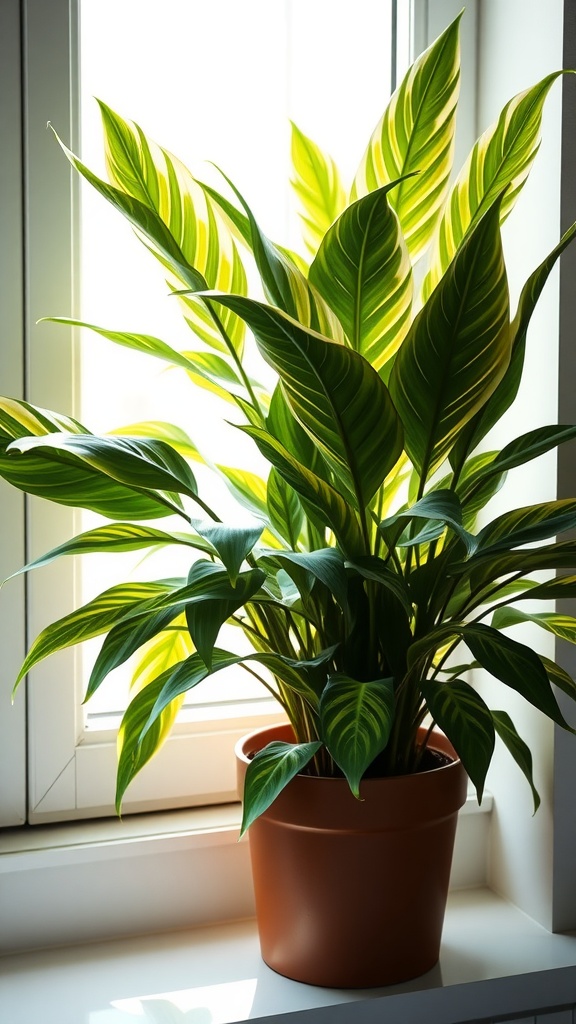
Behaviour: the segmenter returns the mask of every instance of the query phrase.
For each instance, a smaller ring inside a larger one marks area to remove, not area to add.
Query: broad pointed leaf
[[[272,467],[268,478],[267,491],[267,506],[271,524],[275,531],[295,550],[298,546],[298,540],[303,524],[304,518],[303,509],[297,494],[276,469]]]
[[[355,178],[352,194],[353,199],[412,172],[421,172],[402,182],[392,199],[413,263],[428,246],[447,191],[453,156],[455,119],[459,87],[459,16],[414,63],[393,96],[385,113],[374,131]]]
[[[61,465],[66,466],[66,474],[73,478],[76,470],[83,471],[88,478],[98,476],[110,479],[123,487],[144,490],[147,496],[157,503],[158,508],[164,506],[172,512],[182,513],[181,502],[170,493],[185,494],[205,507],[197,493],[195,478],[187,462],[165,442],[151,439],[58,433],[36,437],[19,438],[13,442],[8,450],[7,459],[12,451],[26,457],[29,452],[46,463],[47,467],[43,475],[47,480],[46,497],[54,498],[50,491],[50,479],[52,475],[52,464],[56,463],[56,473]],[[78,497],[78,501],[70,500],[66,503],[82,507],[94,507]],[[116,518],[127,518],[117,514]]]
[[[277,741],[267,745],[264,749],[258,752],[251,761],[246,772],[243,803],[243,816],[241,828],[241,836],[259,816],[266,811],[289,782],[306,766],[321,747],[321,742],[294,744]]]
[[[352,348],[362,354],[376,370],[381,370],[398,348],[409,327],[413,293],[411,265],[396,215],[389,204],[389,193],[394,183],[365,196],[349,206],[328,231],[310,268],[309,279],[337,315]]]
[[[423,519],[432,523],[439,521],[443,525],[448,525],[465,545],[468,554],[472,554],[476,547],[476,538],[462,527],[462,510],[458,496],[452,491],[444,489],[432,491],[410,507],[381,522],[379,527],[385,539],[391,538],[391,544],[398,543],[397,539],[405,524],[405,520]],[[408,544],[419,542],[417,537],[405,542]]]
[[[513,468],[523,465],[560,445],[576,438],[576,425],[550,425],[537,428],[522,435],[507,445],[489,461],[482,461],[473,477],[469,475],[466,485],[461,487],[463,494],[467,497],[483,485],[485,481],[491,477],[500,475]]]
[[[460,632],[463,639],[477,661],[492,675],[519,693],[530,703],[553,721],[565,728],[569,728],[561,712],[549,682],[547,674],[540,659],[531,649],[504,635],[497,630],[482,624],[462,626]]]
[[[291,259],[262,232],[245,200],[229,179],[224,175],[229,185],[245,210],[249,222],[251,246],[267,299],[273,305],[278,307],[305,327],[311,328],[336,341],[343,341],[342,329],[332,310],[321,294],[317,293],[313,285]]]
[[[451,682],[439,683],[429,682],[423,689],[427,706],[433,718],[455,747],[464,767],[476,789],[478,801],[481,804],[486,775],[493,755],[495,741],[494,726],[491,713],[485,702],[467,682],[454,678]]]
[[[512,548],[536,542],[566,531],[576,526],[576,500],[564,499],[527,506],[504,513],[482,529],[478,535],[477,557],[488,552],[506,551]]]
[[[514,608],[506,607],[501,607],[494,612],[491,624],[496,630],[528,622],[533,623],[569,642],[576,643],[576,618],[569,615],[553,612],[526,613]],[[525,597],[531,597],[532,593],[528,593]],[[576,586],[573,592],[576,593]]]
[[[342,608],[347,608],[348,598],[347,578],[344,566],[344,558],[338,549],[334,547],[329,547],[309,552],[278,551],[273,554],[274,560],[281,564],[289,575],[293,578],[303,597],[307,596],[312,589],[315,580],[319,580],[335,598]]]
[[[465,245],[461,248],[442,281],[416,319],[410,332],[397,353],[390,380],[390,392],[404,426],[407,451],[423,481],[442,463],[457,440],[459,432],[491,396],[506,370],[510,359],[509,336],[509,297],[499,227],[498,201],[476,226]]]
[[[576,681],[560,666],[550,659],[543,655],[538,655],[545,669],[551,683],[576,702]]]
[[[199,654],[195,653],[174,668],[171,674],[164,677],[164,683],[150,712],[149,718],[142,729],[143,737],[164,709],[177,697],[191,689],[204,679],[230,667],[250,662],[265,666],[273,675],[282,680],[314,709],[318,708],[318,698],[313,688],[309,685],[308,674],[311,662],[300,662],[275,654],[251,652],[247,654],[237,655],[216,648],[212,655],[211,667],[207,666]]]
[[[223,221],[206,202],[202,188],[179,160],[146,136],[138,125],[124,120],[102,101],[98,100],[103,122],[107,170],[112,183],[156,214],[166,226],[188,266],[193,267],[206,280],[208,287],[245,293],[247,285],[245,273],[234,242]],[[194,329],[209,344],[221,345],[221,339],[213,323],[206,322],[205,311],[196,300],[184,300],[188,319]],[[244,331],[243,324],[233,314],[225,313],[224,329],[234,351],[241,355]],[[162,258],[164,254],[161,248],[157,253],[162,263],[175,273],[176,282],[189,287],[189,275]],[[145,232],[155,247],[157,238]]]
[[[237,607],[256,592],[264,580],[264,572],[253,570],[241,575],[233,589],[226,573],[221,567],[209,562],[199,561],[194,566],[194,572],[185,586],[173,588],[170,592],[154,600],[143,601],[139,607],[132,608],[128,614],[110,630],[95,661],[88,684],[87,696],[90,696],[112,670],[122,664],[148,641],[162,631],[182,613],[192,614],[191,610],[194,606],[214,602],[229,601]],[[202,647],[201,655],[210,660],[210,629],[214,627],[214,618],[207,609],[206,614],[206,627],[194,620],[194,627],[198,626],[199,636],[195,638],[188,618],[188,626],[195,642],[199,640]]]
[[[331,675],[322,695],[320,705],[320,728],[322,737],[329,752],[348,780],[352,792],[358,799],[360,781],[365,771],[387,744],[394,719],[395,706],[393,679],[383,679],[366,682],[360,682],[342,674]]]
[[[9,578],[45,565],[64,555],[76,555],[90,553],[114,553],[175,544],[184,545],[208,553],[214,553],[214,548],[200,537],[178,533],[169,533],[153,528],[127,523],[113,523],[84,532],[56,547],[22,567]]]
[[[192,524],[197,533],[206,540],[217,553],[227,570],[230,581],[234,585],[239,573],[241,566],[260,538],[263,526],[251,524],[232,526],[221,523],[194,520]]]
[[[376,372],[359,354],[303,328],[299,324],[272,307],[238,296],[218,296],[216,301],[235,309],[245,319],[254,333],[261,354],[280,375],[291,410],[320,446],[323,454],[357,508],[363,510],[397,461],[402,448],[402,428],[386,387]]]
[[[186,356],[158,338],[151,335],[116,331],[97,326],[86,322],[65,317],[46,317],[39,322],[47,322],[56,323],[66,326],[82,328],[91,331],[116,344],[144,354],[150,355],[179,367],[189,370],[194,370],[194,365]]]
[[[265,580],[265,574],[258,568],[236,575],[233,584],[226,571],[219,566],[199,561],[191,569],[188,579],[189,587],[206,578],[206,573],[208,569],[209,587],[207,595],[186,603],[186,619],[189,631],[197,651],[205,663],[210,667],[214,647],[222,625],[259,590]],[[218,584],[217,594],[214,594],[214,584],[217,580]]]
[[[165,708],[145,737],[141,738],[143,726],[149,718],[150,710],[162,688],[165,677],[171,673],[169,669],[142,689],[131,701],[123,716],[118,733],[118,758],[115,805],[117,814],[121,812],[122,801],[128,787],[136,775],[161,747],[173,724],[183,701],[183,697],[178,697]]]
[[[155,519],[182,510],[154,491],[142,491],[112,479],[79,462],[75,465],[56,455],[53,460],[47,449],[37,452],[29,447],[25,452],[12,451],[0,456],[0,476],[16,487],[28,493],[68,506],[88,509],[114,520],[136,520]]]
[[[217,470],[224,478],[229,488],[239,503],[258,518],[268,520],[267,489],[265,480],[253,472],[232,467],[217,465]]]
[[[562,237],[558,244],[528,279],[522,290],[517,311],[511,326],[511,336],[512,354],[510,364],[497,389],[486,404],[469,423],[458,440],[451,454],[451,461],[455,468],[460,468],[469,452],[473,451],[488,432],[501,418],[514,401],[518,392],[523,370],[527,331],[532,314],[550,273],[559,257],[576,236],[576,222]]]
[[[41,435],[61,431],[72,433],[88,433],[87,429],[76,420],[52,411],[43,409],[17,399],[2,397],[0,401],[0,444],[20,437]]]
[[[204,461],[193,441],[183,429],[166,421],[148,420],[120,426],[109,431],[110,435],[124,437],[145,437],[166,442],[181,455],[203,463]]]

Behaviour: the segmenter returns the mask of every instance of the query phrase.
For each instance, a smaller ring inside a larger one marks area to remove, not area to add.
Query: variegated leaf
[[[184,696],[179,696],[163,710],[148,733],[141,739],[142,730],[149,717],[150,712],[164,683],[165,678],[170,674],[170,668],[136,693],[123,716],[117,736],[118,763],[117,768],[115,806],[117,814],[121,813],[122,800],[129,785],[137,774],[160,748],[170,731],[184,700]]]
[[[118,483],[128,490],[143,490],[150,499],[156,502],[161,515],[163,508],[182,514],[182,510],[178,495],[184,494],[192,498],[205,509],[206,507],[198,495],[195,478],[187,462],[165,442],[152,439],[85,434],[58,433],[17,439],[11,444],[3,461],[20,458],[25,465],[28,454],[44,462],[46,467],[43,474],[38,473],[38,479],[44,484],[45,494],[41,491],[42,496],[64,501],[64,497],[51,492],[52,467],[56,474],[60,468],[69,472],[71,482],[76,470],[83,471],[88,481],[92,477],[96,482],[112,480],[112,487]],[[66,491],[67,504],[97,509],[78,494],[76,498],[70,483]],[[116,518],[127,517],[117,513]]]
[[[241,828],[241,836],[247,830],[257,817],[267,810],[286,785],[306,766],[321,747],[319,741],[299,744],[293,744],[277,741],[269,744],[255,755],[248,766],[246,774],[243,801],[243,816]]]
[[[250,208],[243,197],[230,180],[224,175],[225,179],[245,210],[250,230],[250,244],[261,279],[265,295],[269,302],[283,311],[303,325],[317,331],[333,340],[342,342],[344,338],[341,324],[328,303],[286,253],[283,249],[273,243],[261,230]]]
[[[244,427],[243,430],[253,438],[261,452],[279,472],[304,501],[308,513],[308,506],[314,511],[322,526],[332,530],[343,551],[351,557],[364,553],[365,545],[358,520],[353,510],[343,496],[332,486],[296,460],[290,452],[268,432],[255,427]]]
[[[166,442],[181,455],[203,463],[204,461],[193,441],[183,429],[165,421],[150,420],[119,426],[109,432],[111,436],[126,437],[136,437],[149,438]]]
[[[169,533],[154,528],[128,523],[113,523],[86,531],[52,549],[48,552],[28,563],[14,573],[9,578],[45,565],[64,555],[80,555],[88,553],[115,553],[175,544],[184,545],[209,554],[216,554],[215,549],[202,537],[177,533]]]
[[[559,257],[573,240],[576,234],[576,222],[563,235],[559,243],[532,273],[522,289],[516,313],[511,325],[511,358],[509,366],[497,389],[486,404],[467,425],[457,442],[449,458],[456,472],[460,470],[469,452],[473,451],[490,430],[511,406],[517,395],[523,372],[527,330],[536,305],[549,276]]]
[[[511,211],[528,175],[539,147],[542,111],[545,99],[553,83],[564,72],[558,71],[547,76],[535,86],[518,94],[506,104],[497,122],[488,129],[475,144],[463,168],[451,189],[437,232],[430,268],[423,285],[424,299],[430,295],[467,235],[497,197],[505,191],[500,213],[502,223]]]
[[[430,682],[422,688],[430,714],[454,746],[476,790],[479,804],[482,799],[486,775],[492,758],[495,742],[495,735],[491,712],[479,694],[465,681],[454,679],[449,682],[443,683]]]
[[[176,157],[147,137],[139,125],[124,119],[99,100],[104,132],[106,164],[110,180],[114,185],[155,212],[166,226],[187,263],[203,276],[209,287],[245,294],[247,287],[245,273],[235,244],[223,221],[206,202],[204,192],[184,165]],[[202,339],[220,349],[222,340],[212,321],[207,321],[205,308],[193,298],[185,302],[188,321]],[[236,352],[241,356],[244,334],[243,324],[232,314],[224,314],[224,328]],[[176,288],[189,283],[176,273]],[[176,269],[160,260],[171,272]]]
[[[570,498],[517,508],[504,513],[483,528],[478,535],[477,557],[489,552],[508,551],[512,548],[546,539],[576,526],[576,502]]]
[[[451,265],[439,286],[419,314],[396,356],[390,379],[390,393],[404,426],[406,449],[423,482],[441,465],[456,441],[461,430],[495,390],[509,363],[509,296],[499,228],[499,201],[497,201],[477,225]]]
[[[354,796],[360,798],[359,785],[365,771],[387,744],[394,719],[395,706],[393,678],[362,682],[341,674],[331,675],[320,700],[320,732],[327,749],[346,777]]]
[[[254,334],[261,354],[280,376],[291,411],[316,441],[349,500],[363,512],[386,476],[396,464],[402,449],[402,428],[385,384],[367,361],[357,353],[308,330],[276,309],[243,297],[218,295],[208,299],[235,309],[246,320]]]
[[[291,153],[293,172],[291,183],[300,203],[299,215],[302,223],[304,241],[310,253],[314,256],[326,232],[346,206],[346,195],[337,166],[332,158],[326,154],[291,121],[292,132],[291,139]]]
[[[391,197],[391,202],[399,217],[401,228],[413,263],[428,245],[444,202],[453,158],[455,119],[459,88],[459,15],[440,37],[414,62],[375,129],[356,175],[351,198],[355,199],[373,190],[414,172],[420,173],[403,181]]]
[[[413,294],[412,269],[397,217],[389,203],[390,185],[366,195],[347,208],[327,232],[310,267],[309,279],[337,315],[352,348],[362,354],[379,372],[399,347],[409,327]]]
[[[571,643],[576,643],[576,617],[568,615],[552,612],[526,613],[514,608],[502,607],[494,612],[491,624],[494,628],[500,629],[529,622],[536,624],[555,635]],[[531,597],[532,593],[528,593],[525,597]]]
[[[61,431],[69,433],[88,433],[87,429],[74,419],[52,411],[37,407],[18,399],[3,397],[0,400],[0,445],[4,448],[10,441],[20,437],[45,435],[57,431]]]
[[[130,583],[117,585],[107,590],[83,606],[62,618],[52,623],[39,634],[30,648],[18,675],[16,685],[38,663],[49,655],[70,646],[75,645],[107,631],[128,612],[139,606],[144,602],[159,596],[170,593],[177,586],[177,581],[148,583]]]

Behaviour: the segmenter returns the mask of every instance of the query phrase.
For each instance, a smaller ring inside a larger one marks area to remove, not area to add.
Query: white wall
[[[549,929],[553,924],[553,727],[514,694],[500,695],[505,688],[494,683],[490,688],[493,705],[507,708],[519,731],[533,751],[535,779],[543,804],[534,818],[529,788],[506,752],[497,751],[488,784],[495,797],[491,835],[490,884]],[[480,40],[478,122],[479,131],[492,122],[508,99],[562,66],[563,0],[481,0],[478,10]],[[503,232],[514,312],[518,294],[526,278],[556,244],[560,235],[561,81],[555,82],[545,104],[542,145],[528,182]],[[559,274],[554,271],[533,318],[529,335],[523,384],[516,406],[503,423],[500,444],[535,426],[558,421],[558,370]],[[556,497],[556,457],[547,457],[511,473],[506,491],[497,499],[493,513]],[[521,627],[513,632],[515,638],[553,657],[553,645],[541,630]],[[571,93],[572,102],[576,105],[576,93]]]

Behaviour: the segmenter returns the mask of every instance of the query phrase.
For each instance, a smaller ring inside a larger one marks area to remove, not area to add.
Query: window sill
[[[9,1024],[77,1024],[80,1020],[95,1024],[128,1024],[136,1019],[171,1021],[190,1019],[220,1024],[250,1020],[305,1024],[369,1024],[386,1019],[387,1024],[452,1024],[469,1019],[531,1017],[546,1009],[544,1019],[560,1024],[572,1019],[572,1008],[576,1002],[576,935],[552,935],[508,903],[486,889],[451,893],[445,925],[440,962],[429,974],[401,986],[360,991],[323,989],[291,982],[268,969],[260,960],[255,923],[250,921],[94,945],[10,956],[0,960],[0,1005]]]
[[[113,939],[117,937],[201,926],[249,918],[254,914],[248,843],[238,841],[240,804],[128,816],[121,821],[113,819],[5,830],[0,836],[0,955],[42,947]],[[471,796],[460,813],[452,874],[453,889],[477,887],[486,884],[486,865],[491,799],[485,797],[481,809]]]

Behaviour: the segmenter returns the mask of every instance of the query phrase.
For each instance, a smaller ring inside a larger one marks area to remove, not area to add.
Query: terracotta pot
[[[257,917],[263,960],[277,972],[298,981],[326,987],[370,987],[394,984],[421,975],[433,967],[438,960],[458,811],[466,800],[467,776],[450,743],[439,733],[430,745],[455,759],[443,767],[412,775],[362,781],[360,802],[353,797],[345,780],[297,775],[249,831]],[[251,755],[273,740],[294,741],[291,726],[275,726],[253,732],[236,745],[239,793]]]

